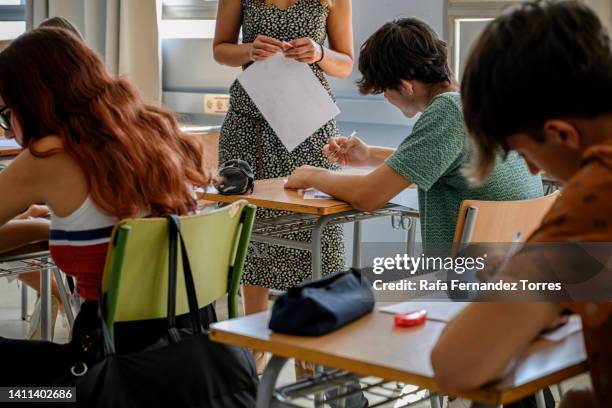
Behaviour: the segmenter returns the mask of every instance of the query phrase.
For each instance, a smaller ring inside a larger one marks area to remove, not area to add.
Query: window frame
[[[26,21],[26,11],[25,0],[21,0],[21,3],[18,5],[0,5],[0,22],[7,22]]]
[[[20,4],[16,5],[0,5],[0,23],[15,22],[21,22],[25,23],[26,31],[28,27],[27,21],[27,17],[25,0],[20,0]],[[2,49],[13,40],[5,39],[0,41],[0,49]]]
[[[457,76],[456,68],[458,52],[455,42],[456,36],[456,24],[458,20],[467,19],[479,19],[496,18],[509,8],[519,5],[527,0],[445,0],[445,10],[446,16],[444,30],[446,34],[448,53],[448,61],[454,75]]]
[[[217,14],[218,0],[173,0],[168,2],[164,1],[162,5],[162,19],[187,20],[215,20]]]

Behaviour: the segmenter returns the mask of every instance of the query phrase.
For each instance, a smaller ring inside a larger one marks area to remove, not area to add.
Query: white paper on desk
[[[0,149],[17,149],[22,147],[17,143],[16,139],[12,139],[0,138]]]
[[[195,193],[200,193],[215,194],[219,194],[218,190],[212,185],[210,185],[206,187],[195,187],[194,190]]]
[[[570,315],[568,322],[564,325],[551,332],[545,333],[540,336],[550,341],[556,342],[560,341],[573,334],[582,330],[582,326],[581,321],[579,315]]]
[[[304,191],[303,199],[332,199],[334,198],[330,195],[313,188],[309,188],[305,190]]]
[[[389,201],[390,203],[403,206],[410,209],[419,210],[419,205],[418,190],[415,188],[406,188],[399,194]]]
[[[379,311],[392,314],[404,314],[417,311],[424,309],[427,313],[427,319],[448,323],[456,316],[468,306],[471,302],[403,302],[381,308],[380,307]]]
[[[275,57],[262,61],[255,62],[239,76],[238,80],[288,151],[292,151],[300,144],[325,124],[339,114],[340,110],[307,64],[298,62],[279,53]]]

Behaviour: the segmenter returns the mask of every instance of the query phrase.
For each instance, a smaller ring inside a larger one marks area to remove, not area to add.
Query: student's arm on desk
[[[286,188],[299,189],[314,188],[329,194],[338,199],[348,202],[354,207],[361,210],[371,212],[383,207],[391,199],[413,183],[406,179],[385,164],[381,164],[376,170],[364,175],[357,175],[343,174],[319,168],[308,166],[304,166],[297,169],[290,176],[285,186]]]
[[[475,389],[489,382],[500,378],[513,358],[519,354],[544,330],[548,328],[560,314],[561,308],[558,304],[545,302],[510,302],[484,303],[471,304],[445,328],[432,352],[431,359],[436,382],[446,392]]]
[[[6,170],[0,172],[0,192],[2,192],[2,200],[0,200],[0,225],[3,225],[29,208],[31,204],[45,202],[44,186],[44,182],[47,178],[43,177],[43,173],[39,165],[44,159],[35,158],[27,149],[18,156]]]
[[[1,226],[0,227],[0,253],[19,248],[25,245],[48,241],[49,237],[50,221],[43,218],[12,220]]]

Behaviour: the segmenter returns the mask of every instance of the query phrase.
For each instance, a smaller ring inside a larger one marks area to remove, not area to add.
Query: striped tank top
[[[80,296],[87,300],[97,300],[100,295],[104,267],[109,243],[114,226],[118,223],[118,219],[102,213],[96,206],[89,196],[75,212],[65,217],[59,217],[51,211],[51,227],[49,244],[51,255],[55,263],[63,272],[76,278],[77,282],[77,290]]]

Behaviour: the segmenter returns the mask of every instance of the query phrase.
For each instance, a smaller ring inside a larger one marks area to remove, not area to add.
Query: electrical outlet
[[[230,97],[226,94],[204,94],[204,111],[206,114],[217,115],[224,115],[228,112],[229,108],[229,101]]]

